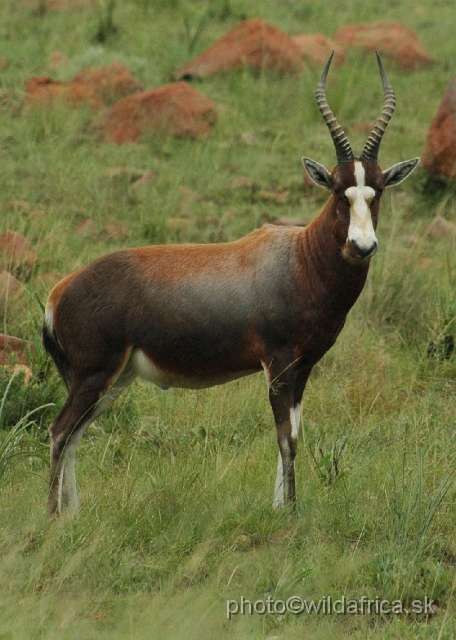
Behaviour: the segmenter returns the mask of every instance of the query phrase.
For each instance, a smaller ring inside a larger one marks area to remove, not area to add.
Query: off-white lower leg
[[[278,459],[276,477],[274,493],[273,506],[275,509],[284,505],[283,471],[283,463],[280,451],[279,450]],[[293,439],[297,439],[299,434],[301,411],[301,405],[297,404],[294,408],[290,409],[290,419]]]

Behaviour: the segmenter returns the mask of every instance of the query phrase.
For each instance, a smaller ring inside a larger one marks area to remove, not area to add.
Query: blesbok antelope
[[[310,371],[337,339],[347,315],[363,289],[371,259],[377,249],[376,228],[381,196],[385,187],[396,185],[409,176],[420,159],[402,162],[383,172],[376,162],[380,143],[395,106],[395,96],[377,53],[384,94],[384,107],[359,157],[354,156],[349,141],[330,110],[325,95],[326,79],[332,56],[324,68],[316,93],[318,105],[335,145],[337,164],[331,173],[322,165],[304,156],[303,163],[313,181],[331,192],[323,211],[305,228],[267,225],[234,242],[202,245],[192,244],[156,246],[118,250],[65,277],[52,289],[46,307],[42,340],[70,390],[62,410],[51,425],[50,513],[75,512],[78,503],[75,470],[76,447],[85,430],[138,375],[162,388],[177,387],[196,389],[220,384],[263,370],[268,382],[269,398],[276,423],[279,451],[274,504],[295,503],[294,461],[297,449],[301,400]]]

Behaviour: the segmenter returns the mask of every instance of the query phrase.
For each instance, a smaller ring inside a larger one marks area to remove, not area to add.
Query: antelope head
[[[372,257],[377,251],[378,243],[375,231],[377,224],[380,200],[385,188],[397,185],[408,177],[417,166],[419,158],[398,163],[383,172],[377,162],[380,144],[387,125],[393,114],[396,101],[394,92],[385,71],[378,52],[376,52],[384,93],[384,105],[383,110],[365,144],[361,156],[354,156],[352,149],[347,137],[331,111],[326,98],[325,87],[327,75],[334,53],[333,51],[324,69],[316,93],[317,102],[321,113],[328,127],[335,146],[338,165],[330,173],[322,164],[303,156],[303,163],[312,180],[318,185],[330,191],[332,195],[333,232],[340,247],[344,258],[350,262],[359,263]]]

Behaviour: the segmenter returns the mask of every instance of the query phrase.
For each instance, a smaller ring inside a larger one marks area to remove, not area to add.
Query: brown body
[[[67,281],[64,288],[55,287],[49,298],[49,306],[54,309],[53,326],[57,339],[68,359],[73,376],[100,369],[115,375],[129,348],[141,349],[164,375],[182,380],[174,386],[194,387],[207,386],[261,370],[264,364],[278,357],[282,350],[290,350],[303,367],[313,366],[332,345],[344,323],[346,315],[362,290],[367,273],[368,264],[352,265],[342,258],[331,236],[319,219],[306,229],[266,226],[235,242],[215,245],[157,246],[119,251],[99,259]]]
[[[305,165],[314,181],[332,191],[324,209],[307,228],[266,226],[234,242],[208,245],[173,245],[121,250],[107,255],[60,281],[49,294],[43,331],[44,345],[53,357],[70,390],[67,401],[51,427],[51,476],[49,504],[51,514],[77,509],[75,458],[77,443],[88,425],[138,376],[164,387],[203,388],[264,370],[269,386],[269,396],[276,424],[280,449],[275,504],[295,502],[294,460],[296,453],[301,398],[312,367],[336,341],[349,311],[364,287],[370,260],[378,245],[375,235],[380,198],[385,188],[404,180],[418,162],[401,163],[382,173],[375,161],[352,158],[342,158],[331,174],[319,164],[304,158]]]

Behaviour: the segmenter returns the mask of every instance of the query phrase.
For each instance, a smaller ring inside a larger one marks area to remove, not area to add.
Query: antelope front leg
[[[270,387],[269,396],[276,423],[278,437],[279,451],[273,506],[277,508],[289,503],[295,504],[296,498],[294,460],[296,455],[301,417],[301,403],[305,387],[312,368],[311,366],[302,366],[297,368],[296,374],[288,382],[288,386],[279,387],[275,392]]]
[[[284,481],[284,464],[282,452],[282,448],[280,444],[280,435],[279,438],[279,450],[277,468],[276,480],[275,484],[273,506],[276,508],[283,506],[285,502]],[[301,413],[301,405],[297,404],[294,408],[290,410],[291,434],[291,439],[295,440],[294,449],[294,457],[296,454],[300,423]],[[293,481],[294,479],[294,462],[292,462],[292,469]],[[293,500],[295,500],[295,489],[294,492],[294,496]],[[290,448],[289,443],[287,448]]]
[[[279,455],[273,505],[276,507],[289,504],[295,506],[296,498],[295,478],[294,461],[297,453],[299,423],[300,405],[294,406],[293,395],[291,391],[287,393],[281,393],[277,395],[270,391],[270,401],[276,422],[277,436],[279,448]]]

